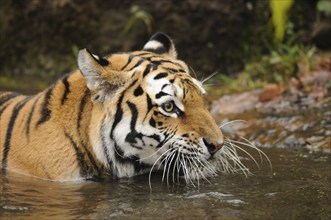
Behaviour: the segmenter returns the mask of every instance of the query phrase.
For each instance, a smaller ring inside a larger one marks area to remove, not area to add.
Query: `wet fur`
[[[241,149],[236,143],[228,140],[223,141],[222,133],[204,105],[202,96],[204,92],[201,84],[189,75],[188,66],[182,61],[178,60],[175,48],[170,38],[160,33],[153,36],[141,51],[113,54],[103,59],[85,50],[81,50],[79,56],[79,65],[80,69],[64,76],[44,91],[34,96],[26,96],[11,92],[1,92],[0,99],[0,147],[1,172],[5,175],[8,170],[51,180],[62,181],[84,179],[98,179],[112,177],[129,177],[159,169],[163,170],[163,180],[174,181],[181,175],[189,184],[201,178],[206,179],[219,171],[226,172],[235,172],[239,170],[246,172],[247,168],[240,162],[236,149]],[[223,148],[217,152],[211,163],[209,159],[210,155],[202,139],[212,143],[224,143]],[[163,105],[171,100],[177,108],[171,113],[165,112]]]

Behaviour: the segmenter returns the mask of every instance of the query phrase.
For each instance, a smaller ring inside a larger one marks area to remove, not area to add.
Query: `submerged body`
[[[229,161],[233,161],[234,165],[242,165],[234,149],[223,148],[223,135],[204,105],[202,96],[205,92],[200,83],[189,75],[188,67],[183,61],[177,60],[174,45],[166,35],[159,33],[151,38],[142,51],[113,54],[105,58],[100,58],[86,50],[80,50],[78,58],[79,70],[65,76],[44,91],[34,96],[25,96],[10,92],[2,92],[0,96],[0,124],[1,168],[3,175],[8,170],[35,176],[46,179],[62,181],[70,180],[112,177],[129,177],[156,169],[163,169],[168,177],[182,176],[188,181],[213,175],[218,170],[225,171],[230,168]]]

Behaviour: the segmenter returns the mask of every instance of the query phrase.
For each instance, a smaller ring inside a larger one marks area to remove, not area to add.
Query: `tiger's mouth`
[[[250,170],[241,162],[242,156],[239,156],[238,151],[242,151],[247,156],[259,167],[258,163],[250,153],[243,149],[243,146],[256,150],[260,156],[261,162],[263,156],[267,161],[272,169],[272,165],[267,155],[253,144],[247,141],[243,142],[239,141],[226,139],[222,148],[208,157],[200,150],[203,146],[187,146],[171,144],[165,152],[163,152],[155,162],[149,172],[149,184],[151,188],[151,175],[154,168],[162,170],[162,182],[166,181],[168,185],[171,183],[179,183],[182,178],[185,182],[194,186],[199,186],[199,181],[202,179],[210,183],[209,179],[216,176],[220,173],[242,173],[246,176],[251,175]]]
[[[168,185],[171,182],[175,183],[180,181],[180,179],[184,179],[188,183],[195,185],[194,181],[195,182],[204,179],[208,181],[208,178],[217,175],[216,160],[214,156],[207,157],[196,147],[182,145],[175,147],[172,144],[171,147],[162,154],[152,167],[150,171],[150,177],[154,168],[163,170],[162,181],[167,182]]]

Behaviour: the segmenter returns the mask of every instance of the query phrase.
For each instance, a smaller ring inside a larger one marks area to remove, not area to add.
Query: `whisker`
[[[164,153],[160,155],[158,159],[156,160],[152,166],[150,171],[149,174],[149,183],[150,191],[152,189],[151,186],[151,174],[154,168],[159,160],[162,159],[163,155],[164,155],[173,149],[171,148],[169,148],[169,149],[164,152]]]
[[[262,150],[260,150],[253,144],[245,140],[245,138],[244,138],[240,136],[239,136],[240,138],[246,141],[246,142],[237,141],[233,140],[233,142],[244,145],[245,146],[249,147],[258,151],[260,158],[261,164],[263,160],[262,157],[261,153],[260,151]]]
[[[167,161],[168,166],[167,167],[167,176],[166,174],[167,178],[167,185],[169,185],[169,174],[171,167],[171,163],[176,154],[175,153],[177,152],[173,151],[170,155],[168,160]]]
[[[240,169],[245,175],[247,177],[248,174],[250,174],[250,172],[248,168],[241,162],[238,155],[237,156],[237,152],[234,151],[234,148],[230,147],[228,147],[227,150],[229,150],[229,153],[232,154],[232,155],[230,159],[233,161],[234,165],[234,166],[238,166]]]
[[[184,164],[185,171],[185,175],[187,179],[191,182],[191,183],[195,188],[195,185],[190,177],[187,164],[185,158],[183,154],[182,155],[183,160],[182,158],[182,160]]]
[[[179,172],[178,170],[179,168],[178,167],[178,163],[179,153],[177,149],[177,157],[175,161],[172,174],[173,182],[174,184],[175,180],[175,168],[177,165],[177,172]],[[178,178],[177,179],[178,181]]]
[[[212,167],[208,166],[208,168],[203,165],[200,160],[198,160],[201,164],[201,165],[207,169],[210,173],[213,173],[217,171],[210,168]],[[199,157],[197,157],[199,154],[198,150],[194,148],[192,144],[189,144],[192,146],[192,150],[193,148],[196,155],[197,159]]]
[[[205,179],[208,183],[212,184],[211,183],[208,179],[200,169],[198,169],[199,168],[198,163],[197,165],[195,161],[194,161],[196,165],[197,169],[200,174],[204,180]],[[202,165],[204,169],[208,169],[206,168],[205,167],[199,159],[198,158],[198,162]],[[213,174],[212,172],[211,174]]]
[[[247,121],[243,120],[231,120],[233,121],[229,121],[224,123],[220,125],[219,124],[219,128],[221,128],[229,124],[234,123],[240,123],[238,122],[243,123],[247,123]]]
[[[236,148],[242,151],[252,159],[260,170],[260,166],[259,165],[253,156],[248,152],[242,148],[237,145],[233,144],[230,140],[227,140],[231,146]]]
[[[259,152],[259,154],[262,154],[267,160],[272,171],[272,164],[268,156],[260,149],[252,143],[252,142],[245,138],[240,136],[240,138],[241,138],[246,141],[250,144],[251,144],[251,147]],[[260,155],[261,159],[261,163],[262,162],[262,158]]]
[[[203,84],[204,88],[206,86],[214,86],[216,84],[212,83],[207,83],[209,84]]]
[[[259,152],[261,160],[262,163],[261,153],[265,158],[266,158],[270,166],[270,167],[272,171],[272,164],[269,158],[262,150],[258,149],[255,145],[251,145],[251,143],[246,143],[238,141],[232,140],[232,142],[239,144],[241,144],[245,146],[249,147],[256,150],[258,152]]]
[[[171,154],[172,156],[172,151],[170,154],[166,155],[166,156],[161,162],[159,166],[160,167],[163,163],[164,162],[163,170],[162,181],[163,182],[164,182],[164,178],[167,170],[168,168],[168,161]]]
[[[171,140],[170,139],[172,138],[169,138],[157,151],[150,155],[144,158],[140,159],[138,159],[139,161],[146,160],[146,159],[151,157],[156,154],[166,146],[168,146],[168,144]]]
[[[217,74],[219,72],[215,72],[211,74],[200,82],[203,84]]]
[[[195,77],[197,80],[197,75],[193,68],[190,66],[189,67],[189,68],[194,75],[194,79]]]

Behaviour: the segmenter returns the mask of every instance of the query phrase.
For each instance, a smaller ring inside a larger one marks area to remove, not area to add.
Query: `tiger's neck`
[[[91,117],[93,110],[93,104],[91,100],[91,95],[89,90],[87,89],[85,80],[79,71],[65,76],[56,83],[49,89],[52,89],[52,97],[51,102],[49,105],[52,112],[52,118],[54,122],[58,123],[63,130],[66,138],[75,150],[78,160],[81,171],[82,176],[91,177],[102,177],[109,172],[105,171],[105,167],[97,158],[91,142],[89,133],[90,129]]]

